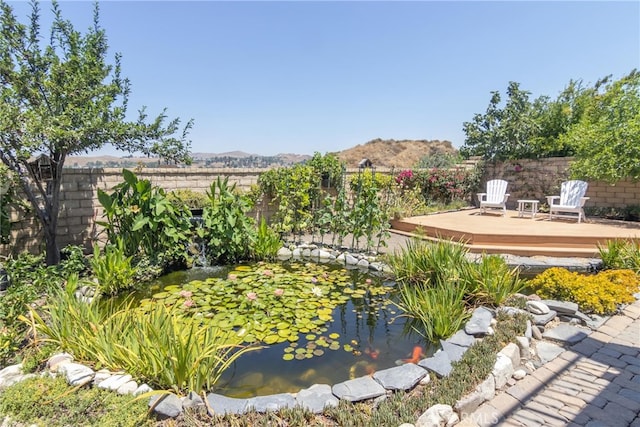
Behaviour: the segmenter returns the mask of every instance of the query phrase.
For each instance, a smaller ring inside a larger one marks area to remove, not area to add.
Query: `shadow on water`
[[[367,279],[379,281],[388,292],[378,295],[367,294],[361,298],[353,297],[333,310],[332,319],[316,331],[307,334],[301,333],[297,341],[272,344],[261,349],[244,354],[224,373],[215,391],[230,397],[248,397],[298,391],[314,384],[333,384],[372,373],[407,362],[419,354],[420,358],[432,355],[436,349],[410,327],[408,318],[403,316],[393,302],[395,282],[385,282],[381,279],[361,270],[351,270],[349,274],[354,282],[364,283]],[[160,291],[167,285],[185,284],[194,280],[204,280],[210,277],[224,278],[235,266],[197,268],[172,273],[162,278],[143,296]],[[283,356],[288,353],[295,357],[286,360]]]

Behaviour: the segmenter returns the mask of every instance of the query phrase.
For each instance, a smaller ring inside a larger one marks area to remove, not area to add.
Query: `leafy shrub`
[[[206,243],[206,257],[211,263],[227,264],[249,259],[251,254],[251,248],[255,239],[255,228],[254,221],[246,215],[252,207],[248,198],[242,194],[237,193],[235,184],[229,186],[227,177],[223,180],[219,178],[210,185],[210,189],[207,193],[208,203],[203,210],[203,221],[202,228],[198,230],[199,235]]]
[[[107,222],[97,222],[106,229],[109,242],[116,244],[118,238],[122,238],[126,255],[136,258],[143,256],[149,257],[153,262],[161,264],[168,268],[178,265],[184,265],[187,257],[186,248],[190,238],[191,225],[190,220],[191,215],[186,206],[182,203],[174,205],[161,188],[152,186],[151,181],[138,179],[133,172],[123,169],[124,182],[116,186],[111,195],[98,188],[98,198],[105,211]]]
[[[296,236],[311,229],[313,218],[312,209],[320,194],[320,176],[315,169],[307,165],[296,165],[291,167],[271,169],[261,174],[258,179],[258,184],[263,193],[271,198],[271,204],[276,206],[276,211],[272,217],[271,222],[276,231],[282,234],[291,233]]]
[[[582,311],[600,314],[609,314],[615,312],[619,304],[634,302],[633,293],[638,292],[640,282],[636,273],[630,270],[606,270],[594,275],[584,275],[558,267],[554,267],[547,270],[529,281],[528,286],[543,298],[576,302]]]
[[[120,395],[107,390],[102,390],[96,387],[75,389],[72,393],[63,377],[39,377],[25,380],[5,389],[0,396],[0,412],[4,415],[10,415],[13,420],[18,421],[26,425],[46,425],[50,427],[81,426],[107,426],[134,427],[151,426],[155,425],[155,421],[147,416],[147,402],[140,400],[135,401],[133,397]]]
[[[421,157],[415,166],[415,168],[420,169],[443,168],[452,168],[463,159],[459,154],[456,153],[440,152]]]
[[[319,152],[315,152],[311,159],[306,164],[315,170],[315,171],[320,178],[323,187],[339,187],[342,183],[345,172],[345,165],[335,154],[329,153],[323,155]]]
[[[19,360],[20,356],[18,352],[24,344],[27,330],[26,325],[20,320],[20,316],[24,315],[28,309],[40,296],[60,287],[64,273],[73,270],[72,265],[66,267],[64,262],[56,266],[46,266],[43,255],[35,255],[27,253],[23,253],[14,258],[8,258],[4,265],[10,279],[11,284],[0,300],[0,364],[4,365]]]
[[[189,209],[202,209],[208,203],[208,199],[206,194],[189,189],[176,189],[178,190],[173,190],[167,194],[168,199],[176,205],[178,201],[185,204]]]

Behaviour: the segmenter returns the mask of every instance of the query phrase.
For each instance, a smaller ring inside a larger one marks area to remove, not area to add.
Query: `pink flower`
[[[282,296],[284,294],[284,290],[280,288],[278,288],[274,290],[274,295],[277,296]]]
[[[192,307],[194,305],[194,301],[190,299],[188,299],[184,301],[183,306],[186,308]]]
[[[311,280],[311,282],[315,284],[318,281],[316,277],[312,277]]]
[[[229,274],[228,275],[228,280],[235,280],[237,279],[237,275],[235,274],[231,274],[233,273]]]
[[[179,292],[180,297],[186,298],[190,298],[192,296],[192,292],[191,291],[183,290]]]
[[[257,299],[257,293],[253,292],[250,292],[246,294],[246,296],[249,300],[253,301]]]
[[[263,275],[268,276],[273,276],[273,272],[270,270],[266,269],[264,270],[263,271]]]
[[[367,284],[371,284],[372,282],[373,281],[369,278],[367,278],[365,282]]]

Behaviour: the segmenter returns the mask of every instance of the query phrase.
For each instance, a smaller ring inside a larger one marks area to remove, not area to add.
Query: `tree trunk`
[[[56,227],[51,227],[51,223],[44,225],[43,229],[45,237],[46,263],[49,266],[58,264],[60,261],[60,251],[58,245],[56,233]]]

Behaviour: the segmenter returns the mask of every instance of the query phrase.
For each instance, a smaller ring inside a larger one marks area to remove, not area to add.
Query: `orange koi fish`
[[[401,359],[405,363],[413,363],[415,364],[419,362],[424,355],[424,353],[422,347],[418,345],[415,345],[413,349],[411,358]]]

